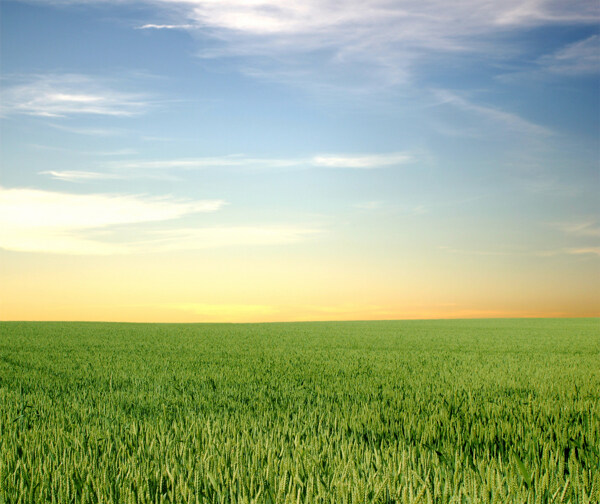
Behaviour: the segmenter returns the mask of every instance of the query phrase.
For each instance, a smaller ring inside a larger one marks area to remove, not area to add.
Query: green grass
[[[0,323],[0,503],[143,503],[147,502],[270,503],[593,503],[600,503],[600,323],[599,319],[541,320],[489,320],[211,325],[68,323]]]

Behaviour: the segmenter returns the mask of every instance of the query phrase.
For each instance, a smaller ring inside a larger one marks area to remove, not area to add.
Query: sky
[[[573,317],[600,316],[600,5],[597,1],[379,0],[59,0],[15,1],[0,2],[0,280],[0,320],[84,320],[158,322],[230,322],[498,317]]]

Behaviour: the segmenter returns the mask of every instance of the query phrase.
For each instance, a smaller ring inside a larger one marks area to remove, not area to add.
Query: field
[[[600,319],[530,320],[427,321],[208,325],[72,323],[0,323],[0,503],[11,503],[337,503],[600,503]]]

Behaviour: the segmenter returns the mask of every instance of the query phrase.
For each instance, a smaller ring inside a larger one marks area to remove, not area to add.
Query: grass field
[[[206,325],[74,323],[0,323],[0,503],[144,503],[148,502],[271,503],[592,503],[600,503],[600,319],[427,321]]]

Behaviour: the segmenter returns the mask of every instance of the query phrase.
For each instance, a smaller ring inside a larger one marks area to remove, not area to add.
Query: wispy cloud
[[[438,101],[437,105],[447,104],[477,115],[492,122],[499,124],[510,130],[522,133],[544,136],[552,135],[554,133],[547,128],[529,121],[516,114],[512,113],[496,108],[478,104],[468,100],[450,91],[437,89],[432,92]]]
[[[370,210],[368,211],[379,210],[385,208],[385,204],[383,201],[377,200],[373,200],[375,201],[369,201],[357,203],[353,205],[355,209],[356,208],[362,210]]]
[[[600,72],[600,36],[594,35],[585,39],[568,45],[553,54],[542,57],[539,61],[540,65],[547,70],[554,73],[568,75],[594,74]]]
[[[102,255],[195,250],[219,247],[284,245],[302,241],[321,232],[319,228],[291,225],[276,225],[177,227],[177,219],[193,214],[216,212],[227,203],[222,200],[205,200],[199,201],[183,200],[170,197],[153,197],[112,194],[73,194],[31,189],[12,189],[0,188],[0,247],[6,250],[81,255]],[[168,222],[168,228],[147,230],[142,224]],[[120,226],[128,225],[127,239],[116,240]]]
[[[87,182],[103,180],[120,180],[138,178],[174,179],[166,172],[175,172],[179,170],[196,170],[218,168],[235,168],[259,170],[278,169],[324,168],[335,169],[375,169],[401,165],[413,160],[411,155],[404,153],[393,153],[391,154],[352,156],[348,155],[320,155],[304,158],[258,158],[241,155],[229,155],[217,157],[192,158],[160,160],[128,160],[110,161],[105,164],[109,171],[67,170],[45,170],[37,173],[49,176],[55,179],[71,182]],[[121,154],[135,154],[135,151],[113,151],[111,152],[89,153],[99,156],[117,156]]]
[[[446,246],[441,246],[438,248],[446,253],[477,256],[507,256],[550,257],[574,255],[600,255],[600,247],[565,247],[542,250],[489,250],[467,249],[462,249]]]
[[[148,27],[187,27],[213,37],[215,43],[200,53],[207,58],[234,56],[255,57],[278,57],[286,54],[285,63],[279,58],[275,68],[261,60],[255,60],[244,67],[251,73],[285,79],[291,73],[299,77],[298,69],[316,72],[326,78],[337,72],[340,81],[346,81],[342,68],[359,65],[362,69],[362,77],[375,85],[389,85],[405,81],[410,75],[411,67],[421,62],[427,54],[449,52],[479,53],[487,58],[498,52],[501,42],[492,38],[511,30],[556,24],[594,24],[600,20],[600,10],[594,1],[583,0],[568,4],[554,0],[509,0],[502,2],[484,2],[477,0],[450,2],[439,0],[408,0],[401,2],[370,0],[358,2],[354,0],[300,0],[284,2],[273,0],[248,1],[240,0],[159,0],[157,4],[163,6],[164,18],[175,22],[147,24]],[[311,54],[310,65],[305,64],[301,56]],[[323,65],[314,65],[320,56]]]
[[[170,24],[145,24],[136,28],[141,29],[145,29],[168,30],[185,30],[190,29],[194,27],[194,25],[188,24],[180,24],[176,25]]]
[[[62,152],[87,156],[109,157],[122,156],[129,156],[137,154],[136,150],[129,148],[110,150],[89,151],[60,146],[43,144],[37,144],[33,143],[28,146],[43,151],[51,151]]]
[[[242,155],[225,155],[227,156],[176,159],[158,160],[141,160],[123,161],[116,162],[111,165],[115,168],[124,169],[199,169],[215,167],[254,167],[277,168],[300,165],[303,160],[295,159],[259,158],[249,157]]]
[[[110,165],[113,169],[130,170],[189,169],[203,169],[219,167],[261,168],[268,168],[310,167],[344,169],[371,169],[402,165],[415,160],[410,154],[401,152],[392,153],[364,155],[336,154],[324,154],[311,157],[285,158],[267,158],[251,157],[239,154],[211,157],[159,160],[144,160],[116,161]]]
[[[130,116],[142,113],[151,105],[147,96],[137,93],[131,93],[116,90],[100,79],[78,74],[53,74],[32,76],[24,82],[7,87],[3,92],[1,115],[22,114],[47,117],[64,117],[74,115]]]
[[[600,247],[581,247],[577,248],[573,248],[567,249],[567,253],[574,255],[593,255],[600,256]]]
[[[538,257],[542,257],[571,256],[600,256],[600,247],[574,247],[570,248],[563,248],[553,249],[538,251],[533,254]]]
[[[161,0],[170,14],[178,7],[185,18],[195,27],[210,27],[231,42],[243,35],[265,37],[264,46],[276,39],[280,47],[302,38],[308,48],[338,45],[345,48],[342,54],[363,49],[368,44],[390,44],[402,42],[409,46],[451,50],[458,48],[466,49],[464,42],[468,36],[514,28],[556,23],[593,23],[600,19],[599,9],[595,2],[584,0],[567,5],[553,0],[510,0],[503,2],[482,2],[478,0],[468,0],[458,3],[450,3],[439,0],[409,0],[401,2],[370,0],[359,2],[352,0],[299,0],[282,3],[275,0],[248,1],[240,0]]]
[[[315,156],[312,160],[312,164],[316,166],[332,168],[348,168],[369,169],[404,164],[412,160],[411,156],[405,153],[393,153],[389,154],[372,155],[358,156],[334,155],[325,155]]]
[[[148,179],[177,181],[181,179],[173,175],[161,172],[156,173],[139,172],[131,171],[127,173],[103,172],[79,170],[47,170],[38,172],[39,174],[49,176],[54,179],[69,182],[78,182],[78,183],[109,180],[127,180],[143,178]]]
[[[550,224],[554,227],[569,235],[584,237],[600,237],[600,225],[595,219],[590,219],[588,220],[574,221],[570,222],[556,223]]]
[[[173,220],[192,213],[217,211],[226,203],[221,200],[191,201],[179,200],[169,197],[155,198],[126,195],[102,194],[73,194],[21,188],[12,189],[0,188],[0,247],[10,250],[81,254],[103,254],[129,251],[130,247],[126,244],[103,242],[90,239],[85,232],[89,230],[121,225]]]
[[[67,170],[61,171],[50,170],[38,172],[41,174],[50,176],[55,179],[72,182],[81,182],[99,180],[117,180],[125,178],[125,176],[120,174],[73,170]]]
[[[549,25],[594,25],[600,21],[600,8],[595,0],[581,0],[566,3],[555,0],[506,0],[502,2],[471,0],[452,2],[441,0],[406,0],[399,2],[388,0],[292,0],[284,2],[273,0],[145,0],[149,4],[159,7],[151,18],[135,28],[148,31],[187,30],[212,38],[211,44],[203,44],[197,55],[204,58],[245,58],[239,69],[257,77],[307,85],[318,83],[328,86],[363,89],[383,88],[410,81],[415,66],[422,65],[429,55],[447,53],[476,55],[489,61],[495,55],[506,53],[506,39],[501,37],[509,31]],[[89,0],[49,0],[51,4],[90,4]],[[518,50],[517,46],[510,46],[511,51]],[[90,0],[104,3],[108,0]]]
[[[92,136],[96,137],[115,136],[122,136],[127,134],[128,132],[124,130],[115,128],[102,128],[90,127],[70,126],[62,125],[54,123],[47,123],[47,125],[58,130],[79,135]]]

